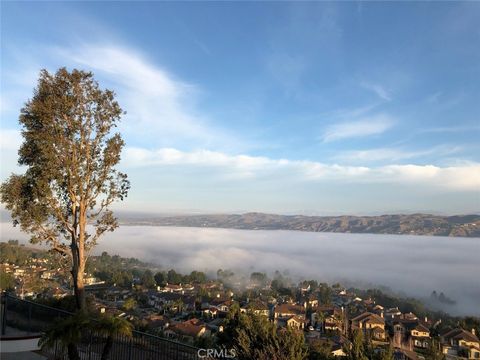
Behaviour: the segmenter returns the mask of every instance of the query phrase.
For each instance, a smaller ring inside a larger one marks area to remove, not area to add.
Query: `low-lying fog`
[[[449,306],[443,309],[453,314],[480,315],[480,238],[432,237],[424,236],[315,233],[291,231],[270,231],[142,226],[123,226],[107,236],[98,244],[97,252],[106,251],[128,257],[134,257],[161,265],[164,269],[172,268],[185,272],[193,270],[214,271],[220,268],[241,272],[263,271],[272,274],[275,270],[288,271],[292,277],[296,275],[328,282],[339,280],[360,287],[372,285],[385,285],[395,291],[427,299],[432,291],[443,292],[448,297],[456,301],[456,305]],[[2,242],[12,238],[20,238],[19,232],[6,224],[2,224]]]

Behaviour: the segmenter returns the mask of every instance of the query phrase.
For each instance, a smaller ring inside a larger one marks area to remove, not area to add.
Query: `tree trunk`
[[[78,265],[75,288],[75,294],[77,301],[77,306],[80,311],[86,311],[86,301],[84,285],[84,274],[86,262],[85,253],[85,237],[87,220],[86,215],[86,207],[83,201],[80,202],[79,217],[79,226],[78,243],[76,243],[76,249],[78,253],[77,261]]]
[[[113,346],[113,340],[112,336],[108,336],[102,352],[101,359],[102,360],[108,360],[110,357],[111,350]]]
[[[75,295],[77,303],[77,308],[82,311],[86,311],[86,300],[84,284],[84,271],[82,266],[80,269],[79,267],[78,273],[76,279],[75,291]]]
[[[80,360],[80,355],[79,357],[78,349],[76,345],[72,343],[69,343],[67,346],[68,356],[69,360]]]
[[[74,294],[75,296],[77,309],[81,311],[86,311],[86,303],[84,283],[84,274],[85,264],[83,260],[79,257],[78,251],[76,247],[72,247],[73,260],[71,273],[73,278]]]

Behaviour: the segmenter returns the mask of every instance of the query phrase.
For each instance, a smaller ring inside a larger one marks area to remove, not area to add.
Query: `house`
[[[249,311],[254,313],[258,315],[269,316],[270,314],[270,310],[268,306],[269,305],[264,302],[259,300],[255,300],[241,307],[240,310],[242,312],[247,312]]]
[[[480,341],[476,335],[474,329],[470,332],[465,330],[461,328],[458,328],[448,331],[441,335],[441,339],[442,351],[444,354],[456,356],[463,356],[469,359],[480,359]]]
[[[182,295],[177,293],[171,292],[156,293],[150,292],[148,303],[149,305],[154,307],[160,310],[162,310],[169,306],[179,302],[182,301]]]
[[[361,330],[366,334],[372,335],[372,339],[379,341],[383,341],[386,339],[385,324],[385,320],[381,316],[368,312],[366,312],[352,319],[351,320],[351,327],[353,330],[357,329]]]
[[[363,304],[368,308],[370,308],[375,305],[375,301],[370,298],[368,299],[363,300]]]
[[[153,330],[158,331],[162,331],[166,330],[169,326],[171,321],[170,320],[170,319],[163,315],[159,315],[153,314],[152,315],[145,317],[145,319],[147,323],[147,327]]]
[[[335,357],[343,357],[347,356],[347,355],[344,350],[344,347],[340,344],[336,344],[332,347],[331,354]]]
[[[398,308],[399,307],[394,307],[396,308],[391,308],[387,309],[384,313],[385,319],[389,320],[393,320],[396,316],[397,317],[401,316],[402,313],[401,312]]]
[[[49,270],[42,272],[42,273],[40,277],[45,280],[50,280],[54,278],[55,276],[55,272],[50,270]]]
[[[214,333],[223,332],[224,328],[224,319],[216,318],[218,319],[215,319],[206,324],[207,325],[207,329]]]
[[[205,324],[201,320],[193,318],[189,320],[182,322],[176,324],[170,325],[168,329],[164,331],[164,334],[169,337],[178,337],[186,341],[193,342],[193,340],[199,337],[206,335],[209,331],[207,333],[207,328]]]
[[[303,329],[305,328],[305,324],[306,316],[304,307],[299,305],[284,303],[285,304],[277,305],[274,309],[274,322],[279,326],[289,326],[294,328]]]
[[[319,306],[312,309],[311,319],[311,323],[314,327],[320,325],[326,331],[342,331],[343,327],[343,320],[342,322],[343,314],[343,310],[336,306]]]
[[[408,313],[407,313],[400,315],[401,320],[402,319],[409,320],[418,320],[418,318],[414,313],[410,312]]]
[[[196,289],[195,288],[192,284],[187,284],[183,285],[183,291],[186,292],[192,292]]]
[[[303,303],[303,304],[305,308],[310,307],[317,307],[319,304],[319,302],[317,298],[312,294],[309,294],[311,295],[302,298],[301,303]]]
[[[219,284],[219,283],[212,281],[210,281],[204,284],[200,284],[200,287],[206,290],[220,289],[223,288],[223,284]]]
[[[236,302],[232,300],[222,300],[218,302],[216,306],[220,311],[225,313],[229,311],[230,307]]]
[[[293,315],[289,316],[280,318],[277,319],[276,324],[281,327],[287,327],[295,329],[301,330],[305,329],[305,319],[303,316],[299,315]]]
[[[208,306],[204,308],[203,307],[202,312],[203,316],[209,318],[216,318],[219,310],[217,307],[213,306]]]
[[[164,292],[169,292],[174,293],[172,292],[178,293],[182,293],[184,289],[183,288],[181,284],[168,284],[168,283],[159,291]]]
[[[293,315],[298,315],[305,316],[305,309],[303,306],[294,304],[286,303],[278,305],[274,307],[274,318],[278,318],[285,317]]]
[[[426,337],[430,337],[430,331],[426,326],[419,322],[418,322],[416,326],[412,329],[411,330],[411,335],[414,337],[422,338]]]
[[[15,267],[14,273],[13,273],[15,277],[24,276],[26,272],[27,271],[23,268],[17,267]]]
[[[372,312],[382,317],[384,316],[384,307],[378,304],[374,305],[372,309],[371,313]]]
[[[404,349],[414,350],[427,349],[430,343],[430,331],[426,324],[418,320],[410,320],[403,317],[401,318],[397,318],[393,320],[393,343],[395,347],[400,347]]]
[[[413,346],[416,348],[422,349],[426,349],[429,347],[430,341],[430,332],[428,328],[424,325],[422,323],[418,323],[414,328],[410,330]]]
[[[131,291],[126,289],[121,288],[116,286],[112,286],[105,290],[105,295],[106,299],[111,301],[116,302],[119,300],[129,298],[127,297],[131,296]]]
[[[333,303],[338,306],[344,306],[350,304],[352,300],[351,296],[344,290],[342,290],[337,294],[333,296]]]
[[[105,284],[105,281],[101,281],[98,279],[92,276],[91,276],[84,278],[85,285],[96,285]]]
[[[218,296],[207,302],[209,306],[210,305],[215,306],[220,308],[219,306],[223,305],[227,305],[225,307],[221,307],[224,309],[229,308],[233,303],[233,302],[230,298],[223,296]]]

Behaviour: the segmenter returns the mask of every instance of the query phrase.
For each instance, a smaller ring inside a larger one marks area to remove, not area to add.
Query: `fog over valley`
[[[275,270],[287,271],[292,278],[303,278],[329,282],[339,281],[347,285],[360,287],[373,286],[386,286],[394,291],[424,299],[428,298],[433,290],[444,293],[447,297],[456,301],[455,305],[446,306],[442,309],[453,314],[480,315],[480,283],[478,276],[480,269],[480,238],[435,237],[425,236],[317,233],[277,230],[245,230],[150,226],[122,226],[102,239],[95,250],[97,254],[105,251],[127,257],[134,257],[159,265],[165,269],[173,268],[178,271],[187,272],[194,270],[202,270],[213,274],[218,269],[231,269],[236,273],[249,274],[254,271],[266,272],[271,276]],[[29,237],[7,223],[2,223],[1,240],[16,239],[26,241]]]

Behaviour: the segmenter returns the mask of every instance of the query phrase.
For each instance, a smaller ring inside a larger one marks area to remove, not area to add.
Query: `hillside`
[[[245,213],[247,214],[197,215],[184,215],[157,217],[146,217],[142,219],[124,216],[120,218],[122,224],[127,225],[183,226],[188,227],[203,227],[266,230],[292,230],[316,232],[362,233],[385,234],[407,234],[445,236],[474,237],[480,237],[480,215],[443,216],[423,214],[395,215],[367,216],[323,216],[279,215],[259,213]]]

